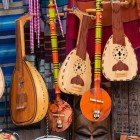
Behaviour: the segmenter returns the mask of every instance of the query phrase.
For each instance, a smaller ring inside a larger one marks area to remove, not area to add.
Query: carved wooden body
[[[98,122],[102,121],[109,116],[111,109],[111,99],[108,94],[105,90],[101,88],[100,91],[96,91],[95,89],[91,89],[90,91],[85,92],[81,99],[80,105],[82,112],[83,115],[89,120],[94,122]],[[98,111],[96,114],[96,110],[99,111],[100,111],[99,114],[99,119],[98,116]],[[96,116],[97,113],[97,118]],[[94,102],[93,100],[94,98]],[[98,102],[99,101],[101,102]]]
[[[47,89],[45,83],[42,78],[38,71],[33,67],[31,63],[26,60],[25,59],[25,55],[24,36],[24,25],[27,20],[29,20],[29,15],[26,15],[17,20],[16,24],[17,24],[16,28],[17,54],[16,64],[12,79],[11,89],[10,94],[11,117],[14,124],[19,125],[26,125],[30,124],[35,123],[43,119],[46,114],[48,107],[48,94]]]
[[[72,110],[69,104],[63,100],[59,99],[61,100],[57,101],[56,100],[50,103],[49,106],[49,118],[51,130],[55,132],[60,132],[64,131],[69,127],[72,122]]]
[[[102,72],[103,74],[108,80],[113,81],[124,81],[131,80],[136,76],[138,68],[137,67],[137,61],[135,53],[131,43],[127,37],[126,35],[125,38],[125,46],[122,46],[118,44],[113,44],[113,36],[111,36],[108,41],[104,49],[102,61]]]
[[[93,20],[92,17],[76,9],[74,13],[79,17],[80,21],[80,25],[79,29],[77,42],[76,47],[76,49],[72,50],[68,55],[64,61],[61,67],[59,72],[58,83],[61,90],[66,93],[70,94],[81,95],[86,91],[90,89],[91,81],[91,66],[89,56],[87,52],[86,53],[87,32],[88,34],[89,25],[92,21]]]
[[[47,111],[48,105],[48,98],[46,86],[43,80],[38,71],[34,68],[30,62],[22,60],[23,66],[23,73],[22,77],[19,77],[19,73],[18,70],[15,69],[13,74],[12,83],[10,94],[10,101],[11,113],[12,121],[17,125],[23,125],[28,124],[35,123],[43,119]]]
[[[115,2],[117,3],[113,2],[112,9],[112,24],[113,34],[109,39],[104,49],[102,60],[102,71],[104,75],[108,80],[113,81],[124,81],[131,80],[136,76],[138,68],[137,67],[137,63],[136,56],[133,49],[132,45],[124,33],[123,24],[121,18],[121,9],[120,2],[118,1]]]
[[[76,49],[75,49],[71,51],[66,58],[61,67],[59,73],[58,83],[61,90],[65,93],[80,95],[81,95],[90,88],[91,82],[91,66],[89,56],[87,52],[86,55],[86,60],[84,61],[78,56],[76,54]],[[74,77],[78,79],[80,80],[74,80]],[[79,67],[81,68],[78,68]],[[79,75],[81,76],[78,76]]]
[[[0,98],[1,98],[4,92],[5,86],[4,76],[1,68],[0,69]]]

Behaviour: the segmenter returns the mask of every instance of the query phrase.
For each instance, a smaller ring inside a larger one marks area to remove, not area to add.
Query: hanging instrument
[[[10,100],[11,116],[13,123],[17,125],[27,125],[38,122],[39,121],[43,119],[46,114],[48,107],[48,92],[45,83],[43,79],[39,73],[31,63],[26,60],[25,55],[25,47],[24,30],[24,26],[27,21],[30,20],[30,16],[27,14],[19,18],[16,22],[16,56],[17,54],[15,68],[13,74],[11,87],[10,94]]]
[[[57,132],[61,132],[67,129],[70,125],[72,121],[72,110],[69,104],[63,100],[62,100],[60,96],[61,96],[61,92],[58,85],[57,81],[58,79],[59,65],[58,50],[57,33],[56,28],[57,30],[56,23],[56,16],[58,13],[56,14],[56,8],[55,10],[56,3],[56,1],[54,5],[54,0],[49,0],[49,6],[48,4],[49,10],[49,23],[50,27],[51,41],[52,52],[53,68],[54,79],[55,95],[55,101],[54,99],[51,103],[50,101],[48,112],[50,124],[50,129],[53,131]]]
[[[76,46],[76,48],[71,51],[67,56],[62,65],[59,72],[58,80],[58,84],[61,90],[65,93],[79,95],[81,95],[86,91],[90,89],[91,81],[91,65],[89,56],[86,50],[87,44],[87,40],[89,25],[93,22],[94,18],[92,15],[89,15],[81,11],[76,8],[77,9],[74,9],[72,13],[76,15],[79,18],[80,22],[79,30],[78,35]]]
[[[102,121],[107,118],[111,110],[111,99],[107,92],[103,89],[100,87],[101,81],[101,50],[102,32],[102,15],[101,4],[102,0],[96,0],[96,16],[95,33],[95,48],[94,73],[94,88],[87,91],[83,94],[80,102],[80,106],[82,114],[89,120],[93,122],[98,122]]]
[[[127,81],[131,80],[136,76],[138,69],[136,55],[133,48],[131,43],[127,36],[124,33],[123,25],[121,17],[121,2],[119,1],[113,1],[112,4],[112,25],[113,33],[107,42],[104,49],[102,59],[102,72],[105,77],[106,78],[111,81]]]

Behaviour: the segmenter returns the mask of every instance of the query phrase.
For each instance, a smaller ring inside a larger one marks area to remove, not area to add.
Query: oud
[[[102,30],[102,19],[101,0],[96,0],[96,16],[95,33],[95,57],[94,62],[95,60],[94,67],[94,88],[85,92],[82,96],[80,103],[80,106],[82,114],[89,120],[93,122],[98,122],[102,121],[107,118],[111,110],[111,99],[107,92],[103,89],[100,87],[101,83],[101,48]]]
[[[91,81],[91,65],[90,61],[89,56],[86,50],[87,44],[87,37],[89,26],[93,21],[93,16],[91,16],[77,9],[74,9],[73,13],[79,18],[80,22],[79,30],[78,35],[76,46],[76,48],[71,51],[66,58],[63,63],[60,69],[58,79],[58,83],[61,90],[66,93],[70,94],[81,95],[86,91],[90,89]]]
[[[30,16],[27,14],[19,18],[16,22],[16,63],[12,78],[12,81],[10,93],[10,97],[11,117],[14,124],[19,125],[27,125],[38,122],[39,121],[43,119],[47,111],[48,107],[48,92],[44,81],[39,73],[31,63],[26,60],[25,55],[25,47],[24,30],[24,26],[27,21],[30,20]]]
[[[112,24],[113,34],[109,39],[107,42],[103,52],[102,61],[102,72],[103,74],[108,80],[113,81],[126,81],[131,80],[136,76],[138,68],[137,65],[137,61],[135,53],[131,43],[127,36],[124,33],[123,25],[121,17],[121,2],[117,1],[115,2],[113,2],[112,9]]]

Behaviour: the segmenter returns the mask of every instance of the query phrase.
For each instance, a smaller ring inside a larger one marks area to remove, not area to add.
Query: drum
[[[58,137],[59,136],[48,135],[47,136],[43,136],[35,139],[36,140],[66,140],[66,139]]]
[[[15,132],[10,131],[6,130],[0,130],[0,140],[19,140],[19,135]]]

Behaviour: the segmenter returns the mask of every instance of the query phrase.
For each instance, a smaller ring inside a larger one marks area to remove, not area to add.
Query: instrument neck
[[[91,22],[91,17],[90,17],[86,15],[82,15],[81,20],[80,18],[80,23],[79,28],[77,41],[76,48],[77,48],[76,52],[76,56],[77,54],[82,60],[86,60],[86,54],[87,40],[89,26],[90,20]]]
[[[123,23],[121,17],[121,4],[118,0],[117,2],[113,2],[112,5],[112,23],[113,37],[113,42],[114,44],[118,44],[122,46],[125,46],[125,39],[124,32]]]
[[[58,50],[58,46],[57,35],[56,20],[56,13],[55,6],[53,2],[53,0],[50,0],[49,3],[49,7],[48,5],[49,9],[49,21],[50,27],[51,41],[52,53],[53,67],[54,81],[55,91],[56,95],[61,93],[60,89],[59,89],[57,80],[58,80],[59,65]]]
[[[96,17],[95,32],[95,58],[94,62],[95,60],[94,65],[94,88],[96,89],[100,89],[101,79],[101,46],[102,30],[102,17],[101,4],[101,0],[96,0]]]
[[[25,57],[25,45],[24,30],[24,24],[21,20],[17,20],[16,23],[16,57],[17,55],[16,62],[16,69],[22,73],[23,67],[23,63],[22,62]]]

